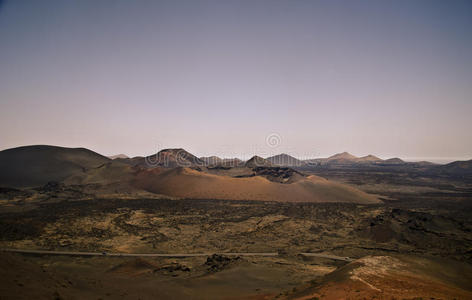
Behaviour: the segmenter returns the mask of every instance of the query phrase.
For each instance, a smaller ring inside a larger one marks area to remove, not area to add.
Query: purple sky
[[[33,144],[49,144],[74,147],[86,147],[106,155],[124,153],[131,156],[151,154],[162,148],[182,147],[195,154],[246,157],[256,153],[265,156],[283,151],[302,158],[323,156],[346,150],[356,155],[376,154],[381,157],[463,159],[472,157],[472,1],[144,1],[0,1],[0,149]],[[265,141],[270,134],[276,134],[278,146],[270,147]]]

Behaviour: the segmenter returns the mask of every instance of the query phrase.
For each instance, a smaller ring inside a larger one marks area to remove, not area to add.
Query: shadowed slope
[[[76,173],[70,176],[64,180],[64,184],[102,184],[119,183],[124,186],[132,177],[135,172],[134,168],[128,164],[122,163],[118,161],[111,161],[94,168],[90,169],[85,172]]]
[[[148,168],[161,167],[172,168],[181,166],[182,167],[201,166],[206,165],[204,161],[183,149],[181,148],[176,148],[174,149],[166,149],[162,150],[155,154],[145,157],[136,157],[126,160],[122,160],[122,162],[135,166],[143,168]]]
[[[292,166],[290,167],[302,166],[304,163],[302,161],[295,158],[287,154],[280,154],[267,158],[266,160],[270,161],[273,165],[282,166]]]
[[[216,156],[210,156],[208,157],[200,157],[200,160],[204,162],[205,166],[210,166],[217,165],[222,163],[223,159],[220,158]]]
[[[0,186],[21,187],[27,187],[43,185],[50,181],[61,181],[71,176],[83,173],[90,169],[98,167],[111,161],[110,159],[92,151],[84,148],[68,148],[53,146],[37,145],[8,149],[0,152]]]
[[[257,156],[253,156],[252,158],[248,160],[245,164],[245,167],[249,168],[262,167],[268,167],[272,166],[272,163],[269,161],[261,157]]]
[[[472,160],[467,160],[469,161],[456,161],[445,165],[439,166],[434,169],[434,173],[435,172],[442,174],[449,174],[459,176],[468,175],[472,175]]]

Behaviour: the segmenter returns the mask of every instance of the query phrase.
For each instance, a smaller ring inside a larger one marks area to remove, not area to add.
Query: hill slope
[[[314,286],[298,287],[295,292],[282,299],[295,299],[300,300],[321,298],[326,299],[471,299],[472,293],[470,286],[472,279],[470,265],[455,261],[438,258],[418,258],[411,256],[367,256],[348,264],[324,276],[320,283]]]
[[[380,162],[383,160],[373,155],[366,155],[368,156],[361,157],[356,160],[356,161],[361,163],[365,162],[369,163],[374,162]]]
[[[467,175],[472,175],[472,160],[467,160],[469,161],[457,161],[444,165],[435,167],[434,172],[447,174],[452,175],[460,176]]]
[[[115,155],[109,156],[107,157],[113,160],[116,159],[129,159],[129,157],[127,155],[123,154],[119,154]]]
[[[401,159],[396,157],[397,158],[392,158],[384,160],[382,163],[382,164],[391,165],[399,165],[407,163]]]
[[[166,168],[181,167],[202,166],[206,163],[200,159],[192,154],[181,148],[176,148],[174,149],[166,149],[162,150],[155,154],[145,157],[137,157],[129,159],[129,164],[134,166],[138,166],[143,168],[166,167]]]
[[[147,191],[176,197],[200,199],[250,200],[275,201],[300,202],[341,202],[364,203],[375,203],[379,202],[378,198],[346,185],[333,182],[317,176],[310,176],[289,184],[274,182],[260,176],[237,178],[215,175],[201,172],[188,168],[177,168],[168,170],[143,170],[135,178],[133,185]]]
[[[354,162],[358,160],[358,157],[355,156],[347,152],[342,152],[344,153],[339,153],[331,156],[326,159],[327,163],[336,163],[341,164],[346,163],[350,163]]]
[[[200,157],[200,160],[202,160],[206,166],[218,165],[222,163],[223,159],[220,158],[216,156],[211,156],[207,157]]]
[[[274,165],[283,166],[293,167],[298,166],[302,166],[303,162],[285,153],[273,156],[266,159]]]
[[[248,160],[245,164],[245,167],[249,168],[262,167],[268,167],[272,166],[272,163],[269,161],[261,157],[257,156],[253,156],[252,158]]]
[[[50,181],[61,181],[71,176],[81,174],[92,168],[96,168],[111,161],[110,159],[92,151],[84,148],[68,148],[53,146],[39,145],[8,149],[0,152],[0,186],[19,187],[31,187],[43,185]]]

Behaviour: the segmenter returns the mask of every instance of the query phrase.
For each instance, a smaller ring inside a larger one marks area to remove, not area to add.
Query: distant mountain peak
[[[382,162],[385,164],[406,164],[404,163],[406,162],[401,159],[397,157],[393,158],[387,159]]]
[[[259,156],[256,155],[254,156],[246,162],[245,166],[251,168],[265,166],[263,167],[268,167],[272,166],[272,163],[270,161],[263,158]]]
[[[251,161],[255,161],[259,160],[264,161],[265,159],[259,156],[255,155],[253,157],[248,160],[248,162]]]
[[[169,149],[164,149],[153,155],[145,157],[143,162],[139,162],[139,164],[147,168],[158,167],[156,166],[165,167],[189,167],[197,165],[204,165],[204,162],[199,158],[182,148],[167,148]]]
[[[167,148],[165,149],[161,150],[157,153],[159,153],[163,152],[161,153],[169,152],[173,153],[180,152],[186,152],[188,153],[185,149],[181,148]]]
[[[363,162],[374,161],[381,161],[383,160],[373,155],[369,154],[369,155],[362,157],[361,157],[357,160]]]
[[[335,160],[339,159],[350,160],[354,160],[358,158],[358,157],[355,156],[345,151],[346,152],[339,153],[332,156],[327,159],[330,160]]]

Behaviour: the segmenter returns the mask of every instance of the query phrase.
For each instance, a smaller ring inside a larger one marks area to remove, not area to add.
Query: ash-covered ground
[[[94,186],[67,186],[51,183],[41,188],[24,190],[1,189],[0,228],[1,248],[99,252],[148,253],[195,253],[278,252],[278,257],[243,257],[218,255],[206,257],[172,258],[71,257],[63,256],[36,256],[2,253],[3,275],[2,296],[26,298],[36,294],[39,298],[80,299],[84,298],[169,299],[262,299],[303,297],[307,295],[329,299],[333,295],[327,287],[331,275],[340,280],[337,274],[353,264],[369,265],[369,257],[386,257],[403,261],[391,265],[395,270],[406,261],[426,268],[420,280],[439,274],[437,270],[447,270],[449,277],[436,279],[423,285],[445,282],[445,287],[433,294],[439,297],[467,298],[470,291],[472,255],[472,191],[467,180],[405,177],[397,174],[362,174],[360,188],[381,196],[385,203],[372,205],[340,203],[296,203],[178,199],[124,195],[104,196],[93,192]],[[349,298],[390,296],[379,282],[371,288],[359,281],[365,289],[353,286]],[[354,263],[299,255],[306,252],[326,254],[351,258]],[[322,174],[346,183],[355,184],[357,174]],[[403,298],[428,295],[432,291],[403,287]],[[365,278],[350,271],[348,278]],[[461,264],[463,268],[448,269],[455,264]],[[376,264],[369,266],[374,273]],[[402,269],[412,269],[409,264]]]

